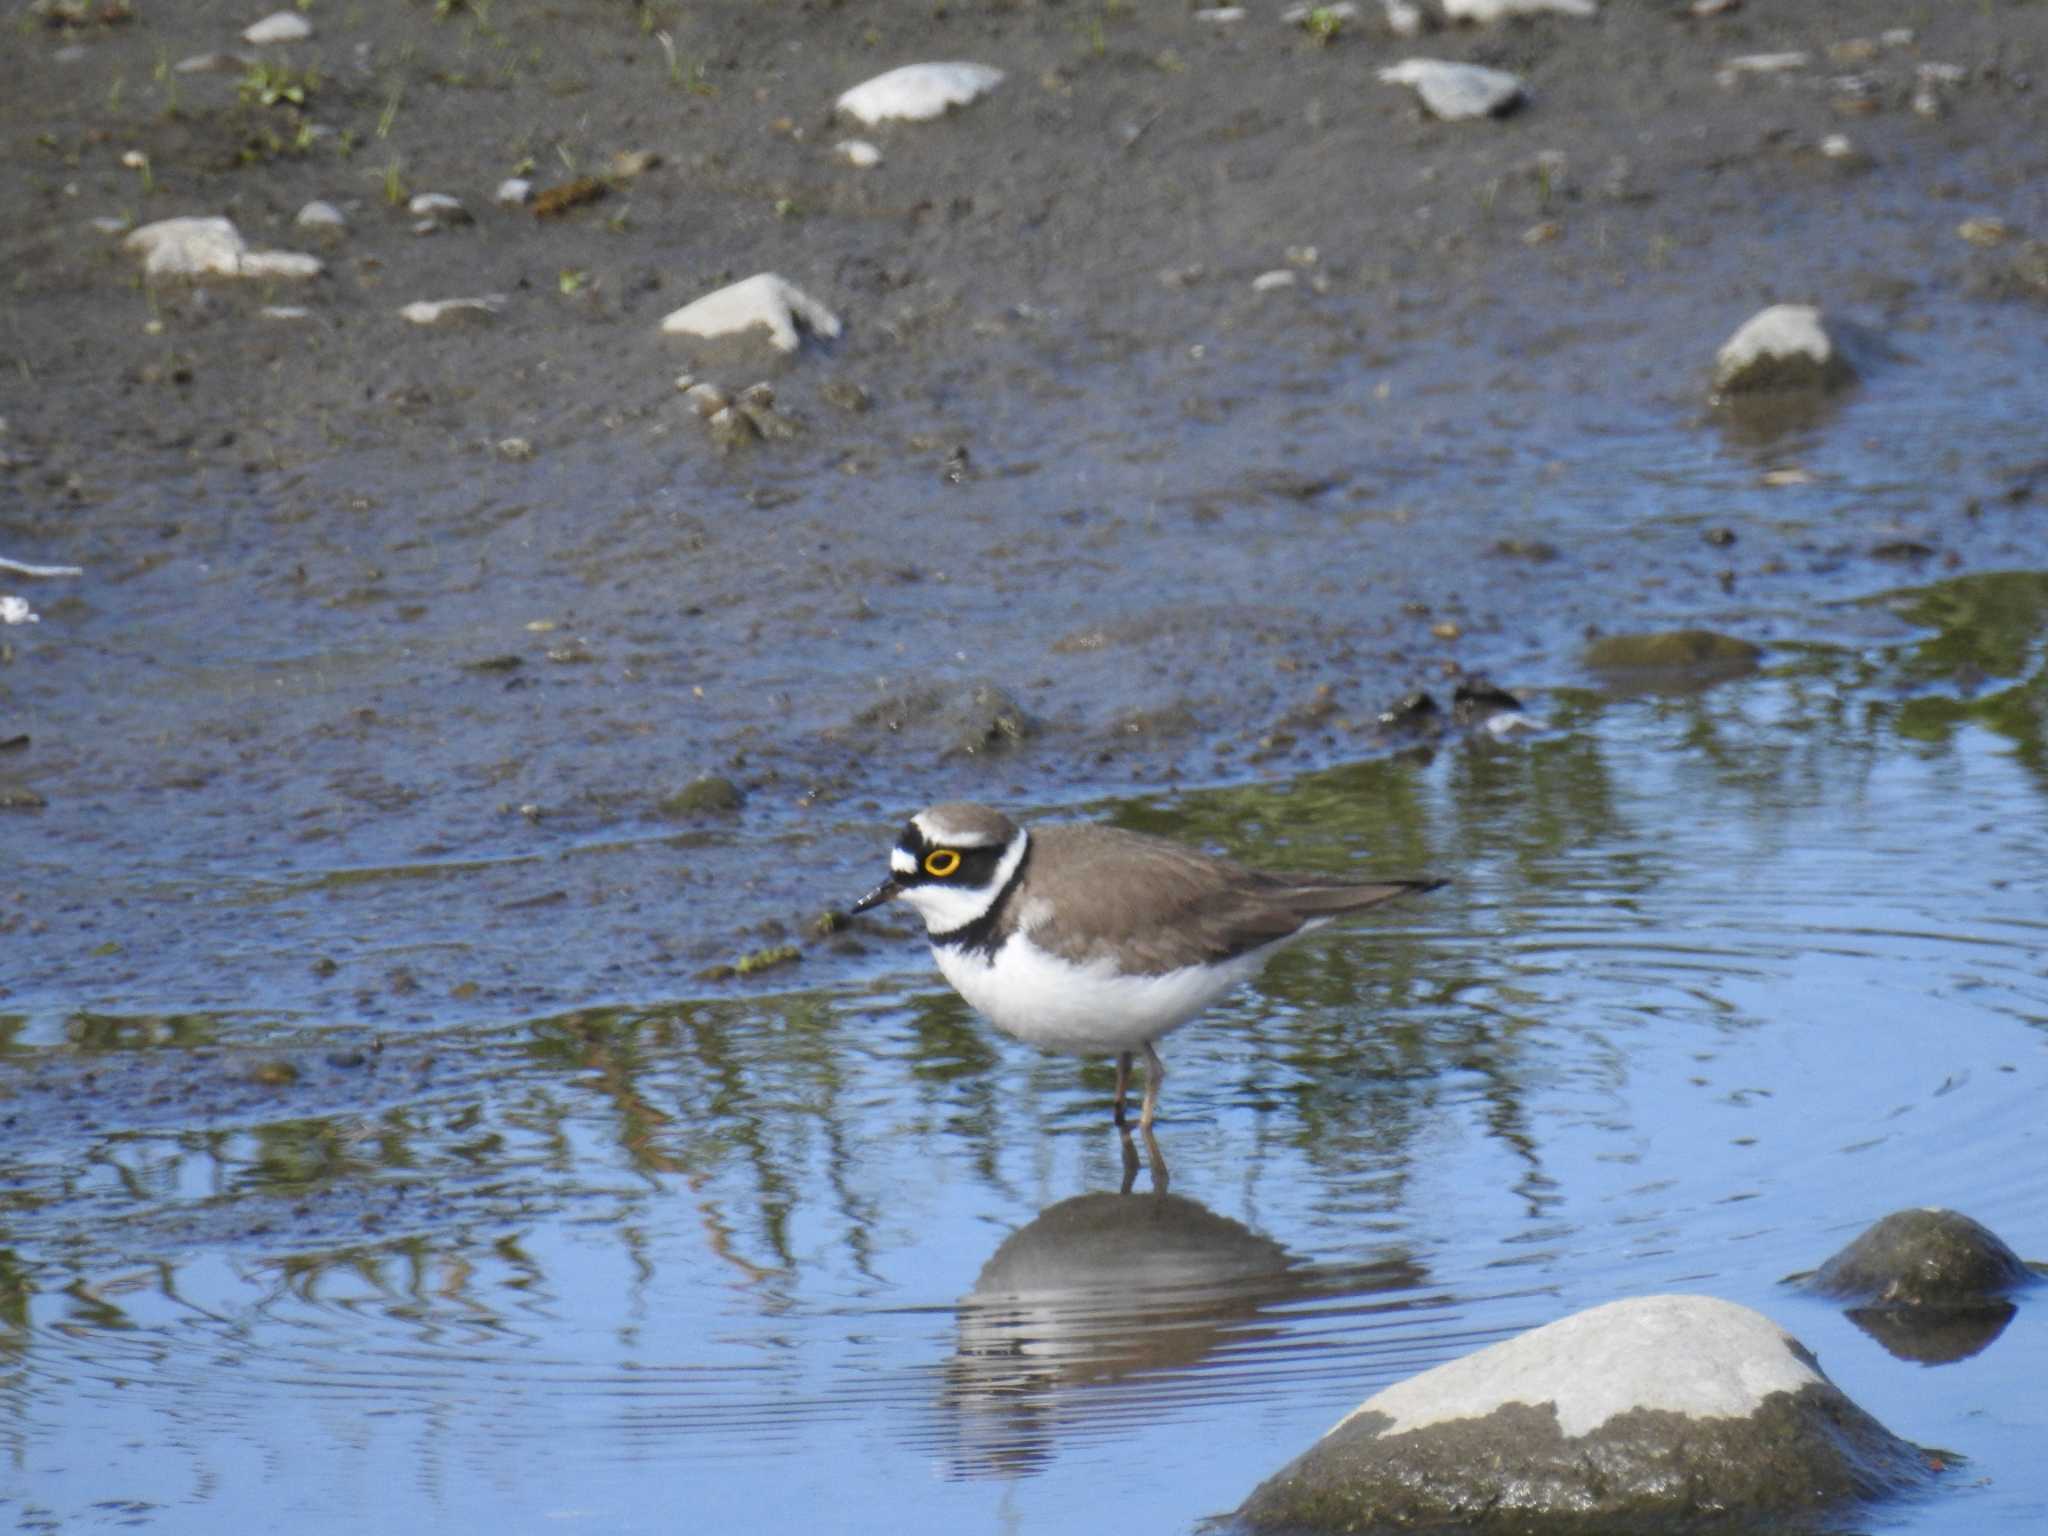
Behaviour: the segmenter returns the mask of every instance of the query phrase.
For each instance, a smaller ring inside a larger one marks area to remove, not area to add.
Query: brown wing
[[[1125,968],[1155,974],[1198,963],[1224,960],[1294,935],[1307,923],[1370,907],[1439,882],[1344,883],[1317,877],[1265,873],[1141,834],[1101,826],[1058,824],[1034,829],[1030,877],[1034,892],[1046,901],[1030,934],[1038,945],[1079,964],[1117,952]]]

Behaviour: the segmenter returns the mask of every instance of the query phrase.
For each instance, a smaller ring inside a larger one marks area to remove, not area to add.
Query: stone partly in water
[[[1777,304],[1760,311],[1733,333],[1716,354],[1712,388],[1717,396],[1786,391],[1823,392],[1839,388],[1854,379],[1853,371],[1840,352],[1815,306],[1800,304]]]
[[[836,101],[836,110],[870,127],[886,121],[921,121],[938,117],[951,108],[966,106],[999,85],[1005,77],[1001,69],[970,62],[937,62],[903,66],[872,78],[844,92]]]
[[[155,280],[217,277],[258,279],[317,277],[325,268],[318,257],[292,252],[251,250],[232,221],[219,216],[181,216],[153,222],[133,230],[124,240],[125,247],[143,258],[145,278]]]
[[[1523,100],[1523,83],[1513,74],[1476,65],[1413,57],[1380,71],[1378,78],[1385,83],[1411,86],[1431,115],[1448,122],[1502,116]]]
[[[705,775],[695,779],[681,789],[662,798],[658,808],[663,815],[672,818],[685,818],[709,814],[729,814],[740,809],[745,802],[744,792],[730,780],[721,776]]]
[[[1992,1231],[1963,1214],[1947,1209],[1925,1208],[1893,1212],[1872,1225],[1803,1281],[1810,1289],[1833,1298],[1883,1305],[1950,1306],[1999,1298],[2038,1279],[2037,1273]]]
[[[1819,1371],[1810,1353],[1761,1314],[1715,1298],[1671,1295],[1626,1300],[1591,1309],[1411,1378],[1369,1399],[1300,1457],[1255,1490],[1236,1516],[1249,1529],[1305,1532],[1443,1526],[1474,1532],[1573,1533],[1671,1528],[1685,1522],[1786,1516],[1904,1491],[1931,1477],[1927,1457],[1854,1404]]]

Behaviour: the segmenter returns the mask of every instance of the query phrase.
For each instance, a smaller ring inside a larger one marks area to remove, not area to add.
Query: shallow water
[[[1118,1194],[1123,1161],[1106,1116],[1109,1067],[1037,1055],[981,1028],[906,942],[875,942],[823,989],[388,1031],[265,1016],[10,1015],[0,1209],[0,1508],[25,1525],[325,1530],[526,1528],[811,1530],[858,1510],[911,1530],[1181,1529],[1223,1511],[1373,1389],[1505,1335],[1620,1295],[1699,1290],[1760,1307],[1812,1346],[1835,1381],[1901,1435],[1969,1458],[1931,1498],[1861,1517],[1859,1527],[1929,1533],[2029,1529],[2048,1517],[2039,1301],[1974,1356],[1934,1369],[1893,1358],[1830,1306],[1781,1286],[1886,1211],[1922,1202],[1963,1208],[2038,1258],[2048,1224],[2041,1103],[2048,1067],[2048,824],[2040,718],[2048,579],[1974,577],[1877,603],[1911,638],[1884,648],[1787,648],[1763,676],[1694,695],[1551,693],[1542,735],[1341,766],[1288,781],[1071,807],[1279,863],[1448,874],[1451,888],[1288,952],[1252,991],[1171,1039],[1161,1139],[1171,1191]]]

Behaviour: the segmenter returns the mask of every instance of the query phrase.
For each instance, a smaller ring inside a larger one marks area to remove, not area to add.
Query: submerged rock
[[[775,273],[760,273],[701,297],[664,317],[660,328],[664,334],[717,338],[765,326],[771,345],[784,353],[794,353],[799,346],[798,324],[820,336],[835,339],[842,331],[841,321],[830,309]]]
[[[1305,1453],[1255,1490],[1237,1515],[1251,1529],[1314,1532],[1441,1525],[1465,1531],[1531,1533],[1668,1529],[1678,1522],[1794,1514],[1905,1490],[1931,1476],[1925,1457],[1852,1402],[1820,1372],[1810,1352],[1760,1313],[1711,1297],[1668,1295],[1620,1301],[1593,1308],[1411,1378],[1371,1397]]]
[[[1604,636],[1589,643],[1583,658],[1588,669],[1602,674],[1610,686],[1629,691],[1687,691],[1753,672],[1761,662],[1761,648],[1745,640],[1701,628]]]
[[[1411,86],[1431,115],[1449,122],[1503,115],[1521,101],[1524,89],[1519,78],[1509,73],[1476,65],[1413,57],[1378,72],[1381,82]]]
[[[887,121],[919,121],[937,118],[952,107],[965,106],[994,89],[1006,77],[1003,70],[971,62],[942,62],[906,65],[870,79],[844,92],[836,101],[836,110],[870,126]]]
[[[1717,352],[1712,384],[1716,396],[1772,391],[1826,391],[1841,387],[1853,378],[1853,372],[1828,331],[1816,306],[1778,303],[1757,313],[1736,330]]]

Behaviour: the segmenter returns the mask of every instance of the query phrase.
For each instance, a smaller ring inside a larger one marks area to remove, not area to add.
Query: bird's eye
[[[936,849],[927,854],[924,861],[924,868],[927,874],[941,878],[949,876],[955,872],[961,863],[961,857],[958,852],[950,849]]]

